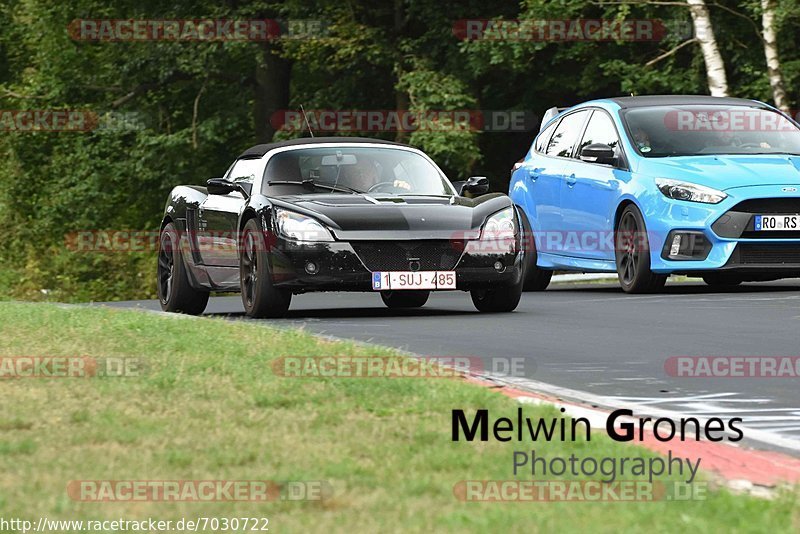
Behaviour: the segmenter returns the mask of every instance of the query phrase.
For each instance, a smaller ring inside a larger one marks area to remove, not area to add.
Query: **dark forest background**
[[[76,300],[153,297],[154,293],[154,253],[86,254],[69,250],[63,237],[70,232],[100,229],[157,230],[167,192],[176,184],[200,184],[222,174],[237,153],[255,143],[302,135],[296,131],[276,131],[270,119],[276,111],[297,109],[370,110],[515,110],[541,116],[548,107],[570,105],[596,97],[672,93],[721,94],[708,75],[711,58],[701,45],[713,39],[724,67],[725,94],[772,102],[787,110],[797,105],[800,56],[798,41],[800,7],[795,0],[612,2],[576,0],[378,0],[194,1],[0,0],[0,110],[93,110],[105,126],[88,132],[18,132],[0,129],[0,295],[13,298]],[[283,36],[263,42],[94,42],[72,38],[67,28],[74,19],[276,19],[283,23]],[[447,131],[388,132],[371,135],[408,142],[429,152],[454,180],[476,174],[490,177],[493,190],[506,191],[511,165],[525,153],[536,131],[515,132]],[[460,19],[582,19],[660,19],[668,30],[662,38],[651,41],[559,42],[505,39],[461,40],[452,31]],[[714,33],[690,31],[709,23]],[[769,53],[780,62],[767,67]]]

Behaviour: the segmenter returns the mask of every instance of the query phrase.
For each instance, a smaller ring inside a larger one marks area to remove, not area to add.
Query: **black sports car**
[[[203,313],[211,291],[240,291],[247,315],[254,317],[278,317],[286,314],[293,294],[311,291],[377,291],[390,309],[424,306],[431,290],[469,290],[477,310],[488,312],[513,311],[519,303],[523,279],[523,255],[520,215],[507,195],[488,193],[488,180],[480,176],[452,184],[434,162],[420,150],[393,142],[354,138],[309,138],[254,146],[240,155],[222,178],[208,179],[207,187],[178,185],[170,194],[163,216],[158,263],[158,292],[163,310],[193,314]],[[462,192],[478,198],[465,198]]]

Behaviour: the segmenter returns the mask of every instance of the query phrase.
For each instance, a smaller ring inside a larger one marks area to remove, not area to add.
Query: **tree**
[[[707,75],[709,92],[713,96],[728,96],[729,90],[724,61],[720,53],[709,12],[704,0],[687,0],[694,25],[696,37],[700,45],[705,63]]]
[[[767,65],[769,82],[772,89],[775,106],[787,113],[790,109],[790,103],[786,92],[784,78],[778,51],[776,20],[776,0],[761,0],[762,13],[763,45]]]

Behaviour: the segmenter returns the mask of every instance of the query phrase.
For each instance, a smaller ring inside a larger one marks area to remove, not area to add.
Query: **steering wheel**
[[[381,182],[377,183],[369,188],[367,192],[369,193],[378,192],[392,192],[399,189],[393,184],[395,183],[390,181]]]

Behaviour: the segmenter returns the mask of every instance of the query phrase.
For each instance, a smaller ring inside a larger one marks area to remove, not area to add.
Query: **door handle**
[[[539,173],[540,173],[542,169],[538,168],[533,168],[535,169],[529,169],[528,174],[531,181],[536,182],[539,177]]]
[[[566,181],[568,186],[573,188],[577,181],[575,174],[572,174],[567,177]]]

